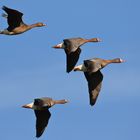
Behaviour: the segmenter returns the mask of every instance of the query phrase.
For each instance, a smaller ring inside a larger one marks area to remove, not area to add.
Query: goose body
[[[29,104],[23,105],[22,107],[26,108],[33,109],[36,117],[36,137],[40,137],[43,133],[48,124],[49,120],[51,116],[51,114],[49,110],[49,108],[55,105],[56,104],[64,104],[68,102],[67,100],[53,100],[52,98],[44,97],[42,98],[38,98],[33,100],[35,101]]]
[[[93,106],[96,102],[98,96],[101,89],[103,79],[103,75],[100,70],[109,64],[114,63],[121,63],[125,61],[119,58],[114,59],[110,60],[107,60],[98,58],[94,58],[92,59],[86,60],[85,59],[83,64],[75,67],[74,70],[75,71],[83,71],[86,79],[88,83],[88,89],[89,93],[90,105]]]
[[[66,70],[68,73],[72,71],[78,60],[80,56],[81,50],[80,46],[81,46],[86,43],[91,42],[98,42],[102,41],[98,38],[86,39],[78,37],[79,38],[73,38],[65,39],[64,38],[63,43],[61,43],[53,47],[53,48],[60,49],[58,48],[64,49],[64,50],[66,54],[66,61],[67,61],[66,63],[67,67],[66,65]]]
[[[11,35],[15,35],[23,33],[35,27],[41,27],[46,25],[42,23],[41,22],[30,25],[25,24],[22,19],[23,13],[20,12],[16,10],[8,8],[9,7],[3,6],[2,9],[8,14],[3,14],[3,18],[4,16],[7,20],[9,26],[8,27],[8,28],[2,31],[0,31],[0,34]]]

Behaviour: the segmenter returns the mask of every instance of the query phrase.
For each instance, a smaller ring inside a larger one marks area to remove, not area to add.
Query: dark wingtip
[[[73,70],[71,69],[67,69],[66,72],[69,73]]]
[[[65,71],[68,73],[70,73],[70,71]]]
[[[4,6],[2,6],[2,8],[4,11],[6,7]]]
[[[91,100],[90,105],[93,106],[95,105],[95,100],[93,103]]]
[[[38,138],[43,134],[38,134],[37,133],[36,138]]]
[[[5,10],[9,7],[3,6],[2,5],[2,9]]]

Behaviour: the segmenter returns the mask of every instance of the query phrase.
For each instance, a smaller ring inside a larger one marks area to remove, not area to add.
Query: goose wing
[[[7,29],[8,31],[12,31],[14,28],[18,27],[22,24],[24,24],[22,20],[23,13],[20,12],[16,10],[8,8],[9,7],[3,6],[2,8],[8,15],[7,20],[9,27]]]
[[[45,110],[34,110],[36,118],[36,137],[40,137],[43,133],[48,124],[49,120],[51,116],[51,114],[49,110],[47,109],[43,109]]]
[[[98,96],[101,89],[102,82],[103,78],[103,75],[100,71],[99,69],[97,72],[90,73],[88,72],[84,72],[84,74],[88,83],[89,96],[90,100],[90,105],[93,106],[96,102]]]
[[[70,53],[65,50],[66,56],[66,62],[67,60],[66,65],[66,70],[68,73],[73,70],[73,69],[77,62],[80,56],[81,50],[79,47],[75,52],[72,52]]]

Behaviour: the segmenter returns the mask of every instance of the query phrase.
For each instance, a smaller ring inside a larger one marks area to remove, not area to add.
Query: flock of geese
[[[58,49],[64,49],[64,50],[66,54],[66,72],[68,73],[72,71],[83,71],[88,84],[88,88],[90,104],[92,106],[95,104],[100,91],[103,79],[103,75],[100,70],[109,64],[114,63],[121,63],[125,61],[123,59],[117,58],[110,60],[106,60],[99,58],[94,58],[86,60],[83,61],[83,64],[76,66],[76,64],[80,56],[81,50],[81,46],[86,43],[91,42],[99,42],[102,40],[98,38],[85,39],[83,38],[78,37],[80,38],[74,38],[64,39],[62,43],[59,44],[54,46],[53,48]],[[32,109],[34,110],[36,118],[36,137],[40,137],[43,133],[48,124],[51,114],[49,110],[49,108],[56,104],[63,104],[68,103],[68,100],[62,99],[64,100],[53,100],[52,98],[46,97],[42,97],[44,98],[40,98],[34,99],[34,102],[22,106],[22,107]],[[15,35],[23,33],[33,28],[38,27],[46,26],[46,25],[40,22],[34,24],[28,25],[24,23],[22,19],[23,13],[13,9],[11,9],[3,5],[2,9],[6,12],[1,15],[7,19],[8,27],[9,28],[2,30],[4,31],[0,31],[0,34],[9,35]]]

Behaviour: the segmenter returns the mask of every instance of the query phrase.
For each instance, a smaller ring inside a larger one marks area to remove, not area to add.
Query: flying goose
[[[66,70],[68,73],[72,71],[78,60],[81,52],[80,46],[81,46],[86,43],[91,42],[99,42],[102,40],[98,38],[86,39],[78,37],[79,38],[73,38],[65,39],[64,38],[63,43],[61,43],[53,47],[53,48],[60,49],[64,49],[64,50],[66,54],[67,64],[66,62],[67,67],[66,65]]]
[[[42,98],[38,98],[33,100],[35,101],[29,104],[24,105],[21,107],[26,108],[33,109],[35,113],[36,119],[36,136],[37,138],[41,136],[43,133],[48,124],[49,120],[51,116],[51,114],[49,110],[49,108],[56,104],[64,104],[68,102],[69,101],[62,99],[64,100],[53,100],[52,98],[44,97]]]
[[[7,18],[8,25],[9,25],[7,29],[5,29],[2,31],[0,31],[0,34],[11,35],[15,35],[20,34],[29,30],[35,27],[41,27],[46,25],[40,22],[30,25],[25,24],[22,19],[23,13],[20,12],[16,10],[8,8],[9,7],[3,6],[2,9],[8,14],[3,14],[2,16],[6,18]]]
[[[98,58],[92,58],[94,59],[84,60],[83,64],[75,67],[74,68],[73,70],[76,71],[83,71],[86,79],[88,83],[88,89],[89,93],[90,105],[93,106],[96,102],[98,96],[101,89],[102,82],[103,78],[103,75],[100,70],[109,64],[114,63],[120,63],[125,62],[125,61],[119,58],[114,59],[110,60],[106,60]]]

